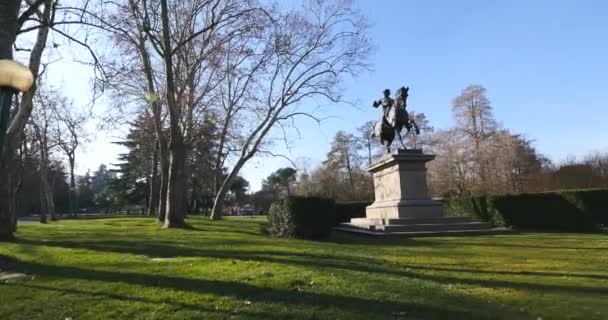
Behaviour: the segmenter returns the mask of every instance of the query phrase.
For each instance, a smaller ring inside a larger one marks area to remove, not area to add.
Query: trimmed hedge
[[[349,222],[353,218],[366,218],[366,207],[372,204],[368,201],[359,201],[357,202],[342,202],[336,203],[335,208],[335,220],[334,225],[338,225],[344,222]]]
[[[470,216],[477,219],[489,222],[495,226],[506,226],[525,229],[561,231],[575,231],[584,232],[596,230],[599,225],[608,225],[608,190],[600,189],[590,189],[586,190],[567,190],[553,192],[486,196],[467,198],[458,198],[446,199],[444,206],[446,214],[460,216]]]
[[[330,199],[315,197],[301,197],[291,196],[284,199],[274,202],[271,206],[268,214],[269,226],[268,230],[271,235],[288,238],[321,239],[329,236],[334,225],[335,205],[334,200]]]

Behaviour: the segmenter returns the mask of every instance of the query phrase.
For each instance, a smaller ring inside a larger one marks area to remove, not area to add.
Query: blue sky
[[[365,121],[378,118],[378,110],[371,108],[371,101],[378,98],[385,87],[394,90],[403,85],[410,86],[409,109],[426,114],[432,126],[441,129],[452,125],[450,101],[466,86],[475,83],[485,86],[497,120],[513,132],[523,134],[534,141],[538,151],[558,162],[570,156],[581,156],[590,151],[608,149],[608,31],[608,1],[372,1],[362,0],[357,3],[373,25],[370,31],[377,49],[371,59],[374,70],[344,84],[346,98],[357,102],[356,107],[341,105],[324,105],[320,115],[333,117],[319,126],[311,120],[302,119],[297,122],[301,135],[291,134],[289,150],[277,144],[276,149],[295,159],[307,158],[312,166],[324,158],[334,134],[339,129],[353,131]],[[81,157],[80,172],[114,161],[117,147],[108,145],[108,133],[101,133]],[[277,158],[260,158],[252,160],[243,173],[255,190],[259,188],[261,179],[288,162]],[[82,92],[77,85],[70,90]]]

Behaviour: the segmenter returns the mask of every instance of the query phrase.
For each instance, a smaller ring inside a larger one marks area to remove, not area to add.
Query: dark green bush
[[[468,216],[491,223],[495,226],[511,226],[516,228],[542,230],[565,231],[594,231],[598,225],[608,225],[608,190],[592,189],[594,190],[568,190],[552,192],[508,195],[499,195],[468,198],[459,198],[447,199],[444,204],[444,208],[449,215],[461,215]]]
[[[365,201],[360,201],[358,202],[342,202],[336,203],[335,208],[335,220],[334,225],[338,225],[344,222],[349,222],[353,218],[366,218],[366,207],[372,204],[371,202]]]
[[[457,216],[467,216],[477,220],[485,221],[490,223],[494,226],[505,226],[506,224],[502,215],[495,210],[492,205],[492,197],[488,196],[481,197],[461,198],[453,198],[447,199],[444,203],[444,210],[448,215]]]
[[[604,189],[589,189],[591,190],[571,191],[562,191],[563,196],[583,211],[591,215],[594,224],[600,224],[608,227],[608,190]]]
[[[299,197],[291,196],[275,202],[270,207],[268,216],[269,224],[268,230],[270,234],[280,237],[293,238],[316,239],[320,239],[328,237],[334,224],[335,204],[333,200],[324,198],[314,197]]]

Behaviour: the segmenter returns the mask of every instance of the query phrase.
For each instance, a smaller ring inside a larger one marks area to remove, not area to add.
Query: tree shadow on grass
[[[608,251],[608,247],[575,247],[557,246],[535,245],[516,244],[502,243],[498,244],[494,243],[470,242],[456,242],[453,246],[478,246],[493,247],[516,248],[521,248],[544,249],[556,249],[579,250],[599,250]]]
[[[191,304],[173,300],[169,301],[158,299],[153,299],[98,291],[89,291],[67,288],[60,288],[49,286],[31,284],[27,282],[18,282],[16,283],[5,283],[6,286],[27,288],[33,290],[43,290],[56,292],[64,294],[68,294],[80,296],[88,296],[100,298],[104,300],[127,301],[135,303],[143,303],[157,306],[161,304],[166,304],[183,309],[200,312],[221,313],[228,313],[232,311],[205,307],[200,304]],[[238,314],[242,315],[246,315],[248,319],[269,319],[276,315],[270,313],[258,311],[256,312],[249,312],[239,308]]]
[[[331,236],[327,241],[331,243],[346,245],[384,246],[397,246],[412,247],[416,246],[435,247],[454,247],[455,245],[445,241],[419,241],[413,238],[395,237],[388,237],[365,235],[349,234],[339,231],[341,232],[333,232]]]
[[[264,263],[275,263],[313,268],[326,268],[374,274],[384,274],[394,276],[424,280],[447,284],[453,284],[457,283],[482,287],[533,290],[545,292],[557,292],[603,294],[608,294],[608,288],[602,287],[568,286],[553,284],[545,284],[488,279],[480,279],[475,275],[479,273],[494,274],[498,275],[507,273],[490,271],[481,272],[477,270],[470,270],[471,276],[466,278],[441,275],[432,275],[406,270],[407,266],[391,265],[380,259],[342,255],[314,254],[303,252],[260,250],[228,250],[224,248],[215,250],[169,246],[157,244],[147,244],[143,246],[134,246],[132,242],[120,241],[107,241],[95,243],[89,243],[65,241],[47,241],[41,242],[30,240],[20,240],[20,242],[32,245],[40,245],[93,250],[142,255],[153,257],[198,257],[247,261],[254,261]],[[565,273],[561,276],[601,279],[608,279],[605,275]],[[534,276],[559,276],[560,274],[541,272],[527,274],[519,273],[519,275]],[[451,269],[445,268],[432,271],[461,272],[468,272],[457,268]],[[434,267],[428,267],[429,271]],[[422,270],[421,266],[416,268]]]
[[[585,278],[603,280],[608,280],[608,275],[581,273],[558,272],[554,271],[516,271],[494,270],[471,269],[463,268],[452,268],[437,266],[428,267],[430,266],[408,265],[399,265],[403,268],[417,270],[440,271],[459,273],[488,274],[501,275],[530,276],[557,277],[566,277]]]
[[[381,301],[350,296],[342,296],[323,293],[303,292],[266,287],[259,287],[246,283],[204,279],[196,279],[157,275],[150,275],[137,273],[82,269],[76,267],[48,265],[32,262],[14,261],[18,268],[25,273],[54,278],[76,279],[122,283],[128,285],[135,285],[176,290],[202,294],[210,294],[233,298],[241,301],[248,300],[260,303],[280,304],[298,308],[329,308],[334,307],[363,316],[367,319],[375,318],[384,319],[389,319],[404,312],[423,315],[430,318],[442,318],[448,315],[452,318],[471,319],[479,319],[488,317],[478,313],[506,311],[493,304],[489,304],[481,301],[469,299],[465,309],[461,304],[450,306],[433,306],[424,304],[389,301]],[[290,318],[290,314],[284,315],[272,314],[272,318]],[[115,298],[123,298],[116,295],[108,297]]]

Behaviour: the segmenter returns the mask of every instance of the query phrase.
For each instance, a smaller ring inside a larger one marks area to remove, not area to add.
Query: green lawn
[[[327,242],[274,239],[260,234],[261,218],[234,218],[214,223],[198,217],[189,219],[192,228],[185,230],[160,230],[154,220],[146,218],[114,218],[64,221],[45,225],[32,224],[21,226],[14,243],[0,243],[0,268],[28,274],[27,278],[0,283],[0,319],[73,319],[406,319],[608,319],[608,235],[530,234],[472,237],[450,237],[382,240],[337,233]]]

